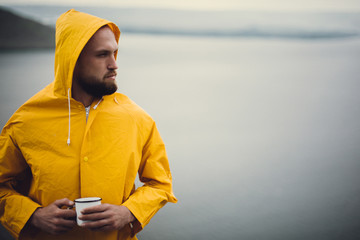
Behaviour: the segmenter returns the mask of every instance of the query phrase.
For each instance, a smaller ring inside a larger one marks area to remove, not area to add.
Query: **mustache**
[[[105,74],[104,78],[115,76],[117,76],[117,72],[115,71],[110,71],[106,74]]]

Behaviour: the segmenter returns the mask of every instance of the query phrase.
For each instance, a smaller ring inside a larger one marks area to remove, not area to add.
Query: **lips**
[[[116,73],[111,73],[106,75],[105,74],[105,78],[110,78],[115,79],[117,75]]]

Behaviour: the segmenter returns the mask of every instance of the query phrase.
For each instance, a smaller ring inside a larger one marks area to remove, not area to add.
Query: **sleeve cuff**
[[[34,202],[30,199],[28,198],[24,198],[24,202],[23,204],[27,206],[22,209],[21,219],[20,217],[19,219],[20,220],[9,225],[7,224],[3,226],[7,228],[7,229],[16,239],[25,232],[27,232],[27,227],[25,227],[27,224],[32,215],[35,211],[37,208],[41,207],[40,205]]]

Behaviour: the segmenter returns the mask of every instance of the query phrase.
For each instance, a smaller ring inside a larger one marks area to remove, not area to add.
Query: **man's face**
[[[115,55],[117,51],[118,47],[114,34],[109,27],[106,26],[98,30],[92,37],[81,52],[74,70],[74,77],[73,81],[76,81],[83,90],[90,95],[96,97],[100,97],[114,93],[118,89],[115,81],[117,65],[115,59]]]

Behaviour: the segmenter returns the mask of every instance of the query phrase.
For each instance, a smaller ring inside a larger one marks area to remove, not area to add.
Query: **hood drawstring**
[[[94,109],[96,109],[100,103],[103,99],[102,97],[98,102],[93,108]]]
[[[120,103],[118,102],[116,97],[114,97],[114,101],[118,104]]]
[[[68,135],[67,144],[69,147],[70,143],[70,131],[71,127],[70,123],[71,125],[70,117],[71,113],[70,98],[70,88],[68,88],[68,112],[69,116],[68,129]]]

